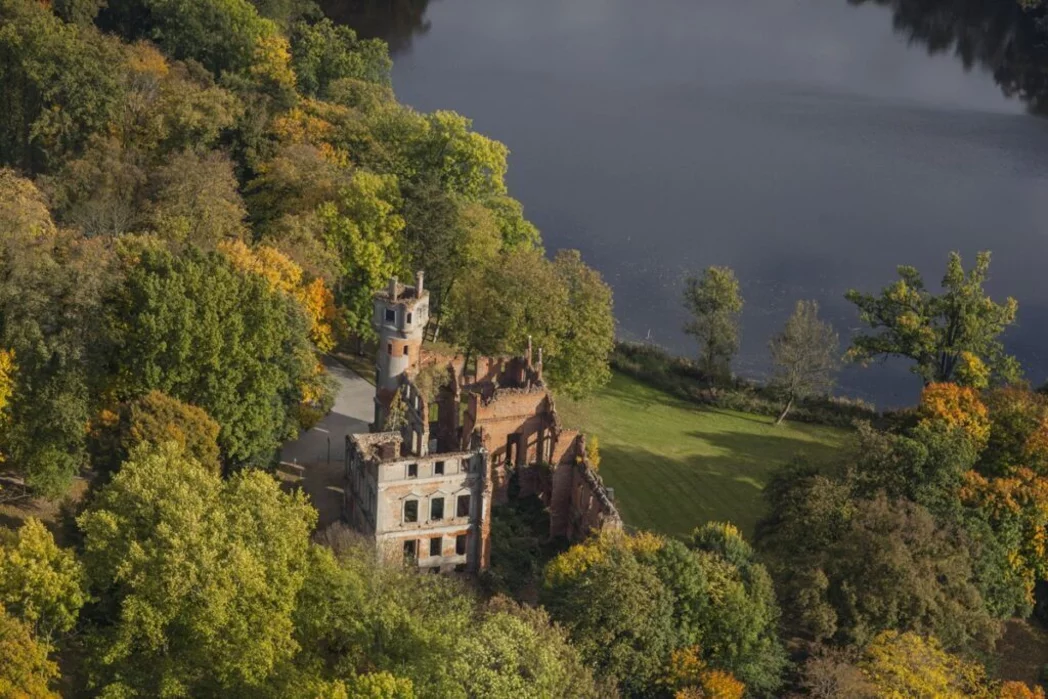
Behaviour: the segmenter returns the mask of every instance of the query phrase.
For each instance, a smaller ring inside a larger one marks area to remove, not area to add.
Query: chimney
[[[398,293],[398,281],[396,276],[391,276],[389,283],[389,289],[388,293],[391,301],[397,301]]]
[[[527,365],[530,369],[532,366],[532,336],[528,335],[527,345],[526,362]]]
[[[416,298],[420,298],[424,289],[423,285],[424,281],[424,271],[420,270],[416,272]]]

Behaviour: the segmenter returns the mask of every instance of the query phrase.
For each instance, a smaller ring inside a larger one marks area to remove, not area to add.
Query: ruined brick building
[[[550,534],[577,541],[593,531],[621,528],[621,519],[601,479],[586,462],[584,436],[560,425],[552,396],[543,381],[541,348],[534,358],[530,345],[523,356],[467,358],[440,354],[423,347],[424,330],[429,317],[429,295],[420,272],[413,287],[392,279],[387,289],[375,294],[373,323],[379,339],[376,367],[375,417],[369,433],[346,437],[345,518],[389,555],[402,556],[431,571],[479,572],[490,563],[491,505],[508,500],[514,476],[519,496],[538,495],[550,510]]]

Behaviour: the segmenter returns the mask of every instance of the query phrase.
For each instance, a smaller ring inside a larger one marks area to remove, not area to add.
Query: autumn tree
[[[92,432],[92,444],[96,468],[105,473],[115,472],[139,444],[161,444],[169,441],[177,443],[189,458],[194,459],[208,471],[218,474],[221,468],[218,440],[220,425],[201,408],[182,402],[155,390],[119,406],[117,410],[104,410],[96,420]]]
[[[218,439],[225,464],[267,464],[281,441],[296,433],[295,412],[302,399],[302,391],[312,375],[315,362],[309,342],[307,319],[299,306],[290,298],[273,290],[262,276],[240,271],[219,252],[205,253],[192,248],[177,257],[163,247],[147,241],[129,241],[124,248],[125,282],[107,305],[108,345],[107,366],[112,367],[115,397],[127,401],[155,390],[204,409],[221,426]]]
[[[989,274],[990,252],[978,253],[974,268],[965,273],[959,253],[951,253],[942,283],[942,293],[936,295],[927,289],[920,273],[913,266],[898,267],[899,280],[876,295],[850,290],[845,297],[859,308],[861,321],[870,327],[870,332],[856,336],[847,354],[852,360],[864,363],[879,357],[905,357],[915,362],[911,370],[927,383],[961,381],[960,373],[978,383],[981,370],[965,366],[977,362],[987,366],[1002,380],[1007,381],[1017,377],[1019,370],[1015,360],[1005,354],[999,336],[1015,321],[1018,303],[1009,297],[1003,304],[994,303],[983,291],[983,285]]]
[[[684,329],[686,333],[694,336],[699,344],[699,367],[710,379],[723,379],[731,376],[730,361],[739,348],[739,316],[743,307],[743,301],[735,274],[730,268],[711,266],[704,271],[701,277],[690,276],[685,280],[684,305],[691,317]]]
[[[17,532],[0,531],[0,607],[27,624],[37,636],[48,642],[57,635],[70,631],[76,623],[79,611],[86,601],[83,568],[72,552],[58,547],[51,534],[39,520],[30,517]]]
[[[6,107],[0,115],[0,165],[17,167],[31,175],[56,168],[67,158],[77,153],[91,136],[104,131],[122,91],[118,73],[112,67],[119,64],[119,43],[92,30],[63,22],[47,4],[22,0],[4,0],[0,5],[0,82],[4,87]]]
[[[980,698],[989,699],[995,695],[982,666],[945,652],[937,639],[910,632],[885,631],[873,639],[859,664],[878,696],[915,696],[938,697],[945,699]]]
[[[11,617],[0,608],[0,696],[22,699],[59,699],[60,695],[49,687],[59,678],[59,666],[48,658],[48,647],[33,637],[28,626]]]
[[[933,383],[926,385],[921,395],[918,412],[924,424],[940,424],[949,429],[958,429],[970,440],[978,452],[986,446],[990,431],[990,421],[987,408],[980,398],[978,393],[970,388],[948,383]]]
[[[828,393],[832,389],[838,364],[839,341],[837,334],[829,323],[818,319],[818,303],[811,301],[799,301],[782,331],[770,341],[771,356],[775,369],[771,384],[785,395],[786,403],[776,422],[780,424],[787,416],[795,401],[812,395]]]
[[[662,667],[673,647],[673,597],[652,570],[638,562],[630,542],[607,541],[583,544],[555,559],[547,566],[541,599],[554,619],[565,626],[573,643],[598,675],[614,680],[629,695],[641,694],[657,680]]]
[[[987,476],[1001,476],[1013,473],[1016,468],[1027,467],[1044,476],[1048,476],[1048,397],[1020,386],[1010,386],[989,390],[983,394],[982,401],[986,405],[989,425],[986,447],[980,455],[978,470]]]
[[[91,591],[98,599],[84,646],[90,651],[93,685],[104,692],[148,696],[227,695],[261,687],[294,652],[292,615],[297,594],[306,580],[308,540],[317,516],[302,494],[284,494],[273,477],[258,471],[241,472],[225,482],[185,455],[175,442],[140,446],[108,484],[103,487],[77,521],[84,536],[83,556]]]
[[[151,195],[149,208],[149,218],[153,229],[164,239],[183,245],[191,244],[210,249],[223,241],[243,238],[248,233],[244,221],[247,212],[240,196],[231,161],[220,152],[213,151],[204,155],[188,152],[172,155],[150,178]]]
[[[29,182],[6,170],[0,170],[0,273],[0,347],[17,358],[17,379],[10,388],[6,427],[0,435],[8,468],[24,478],[27,485],[45,495],[59,495],[67,486],[84,458],[85,428],[90,416],[90,352],[101,343],[99,317],[104,296],[116,279],[109,250],[98,240],[83,240],[54,226],[41,193]]]

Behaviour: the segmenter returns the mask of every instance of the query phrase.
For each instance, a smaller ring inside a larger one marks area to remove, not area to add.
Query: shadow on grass
[[[610,384],[601,390],[600,394],[603,400],[611,400],[641,409],[646,409],[656,406],[665,407],[697,413],[713,412],[710,408],[694,403],[688,402],[648,385],[624,376],[616,375]]]

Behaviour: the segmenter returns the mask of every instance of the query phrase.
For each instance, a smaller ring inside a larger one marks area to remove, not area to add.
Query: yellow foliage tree
[[[1001,684],[998,695],[998,699],[1045,699],[1045,691],[1040,687],[1031,688],[1023,682],[1015,681],[1009,681]]]
[[[983,389],[988,388],[991,372],[988,366],[976,355],[970,352],[961,351],[955,371],[955,379],[958,384],[977,389]]]
[[[6,409],[14,390],[15,374],[16,369],[14,352],[9,350],[0,350],[0,432],[3,432],[7,426],[8,415]],[[0,464],[4,461],[3,454],[0,454]]]
[[[1013,568],[1023,580],[1028,600],[1032,603],[1035,583],[1038,578],[1048,577],[1048,559],[1046,545],[1048,538],[1048,479],[1041,477],[1029,468],[1017,468],[1009,477],[988,478],[974,471],[967,472],[960,493],[961,501],[985,513],[998,530],[1018,531],[1020,535],[1014,550],[1009,551],[1009,560]]]
[[[275,33],[259,37],[254,50],[254,59],[251,66],[251,74],[261,83],[272,90],[288,93],[294,93],[296,81],[295,74],[291,66],[291,52],[288,40],[279,34]]]
[[[261,276],[267,281],[271,288],[290,295],[299,303],[306,315],[310,325],[310,337],[317,349],[324,353],[335,347],[337,316],[333,295],[322,279],[318,278],[305,282],[302,270],[295,262],[278,249],[265,245],[250,247],[240,240],[220,242],[219,248],[235,267],[243,271]]]
[[[736,679],[731,673],[722,670],[710,669],[702,658],[701,648],[696,645],[672,651],[666,675],[661,683],[668,689],[675,692],[674,699],[690,699],[695,696],[707,699],[742,699],[745,693],[745,684]]]
[[[887,699],[989,699],[994,696],[993,687],[981,665],[966,661],[945,651],[934,637],[925,638],[912,632],[887,631],[878,635],[867,649],[860,666],[864,674],[875,687],[877,696]]]
[[[16,699],[58,699],[59,694],[49,689],[49,684],[59,677],[58,665],[48,659],[48,647],[33,638],[28,626],[6,614],[0,605],[0,697]]]
[[[650,554],[658,551],[666,542],[661,536],[648,532],[641,532],[631,535],[620,532],[603,532],[572,547],[552,560],[545,569],[545,578],[547,586],[557,586],[586,572],[589,568],[606,560],[609,552],[615,547],[623,546],[634,553]]]
[[[919,413],[923,422],[944,424],[949,427],[962,429],[977,448],[981,449],[986,446],[990,433],[990,423],[988,411],[975,389],[950,383],[930,383],[924,389],[920,398]]]

